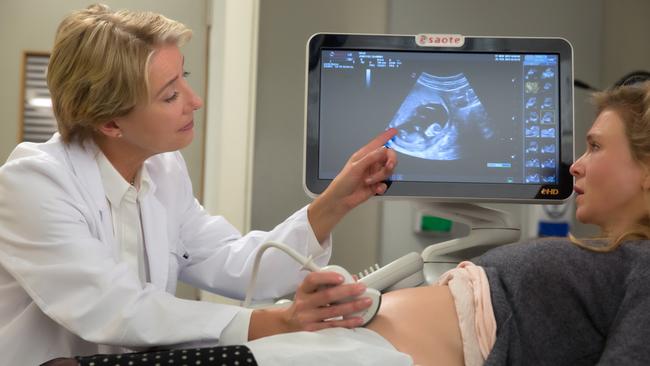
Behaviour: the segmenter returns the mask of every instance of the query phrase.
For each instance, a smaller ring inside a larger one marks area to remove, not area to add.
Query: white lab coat
[[[97,147],[92,142],[65,145],[57,134],[45,144],[22,143],[16,148],[0,171],[0,365],[35,365],[54,357],[93,354],[112,350],[107,346],[142,347],[157,345],[175,345],[191,342],[217,342],[221,332],[241,309],[235,306],[177,299],[173,295],[178,280],[230,297],[242,298],[249,280],[256,248],[264,242],[271,240],[287,243],[305,255],[314,254],[317,264],[324,265],[332,252],[329,241],[321,248],[307,220],[306,209],[300,210],[270,232],[255,231],[243,236],[222,217],[208,215],[194,198],[183,158],[179,152],[156,155],[144,162],[154,186],[141,201],[142,225],[150,279],[143,289],[137,277],[124,263],[118,263],[119,248],[114,238],[109,208],[95,158]],[[272,249],[264,254],[257,282],[255,299],[272,298],[292,292],[304,276],[296,262],[284,254]]]

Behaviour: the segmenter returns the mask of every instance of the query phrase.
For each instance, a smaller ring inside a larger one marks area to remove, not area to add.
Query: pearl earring
[[[118,132],[116,136],[117,138],[121,138],[122,137],[122,133],[120,132]]]

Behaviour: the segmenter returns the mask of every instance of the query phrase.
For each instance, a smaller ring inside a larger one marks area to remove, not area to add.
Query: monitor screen
[[[307,104],[305,166],[305,188],[312,194],[320,194],[341,169],[351,154],[384,129],[395,128],[399,133],[386,145],[398,153],[398,165],[392,178],[393,184],[386,195],[429,197],[446,200],[491,201],[561,201],[571,195],[573,182],[568,170],[573,158],[572,54],[570,44],[561,39],[466,37],[461,47],[424,47],[417,44],[416,36],[318,34],[312,37],[308,46]]]

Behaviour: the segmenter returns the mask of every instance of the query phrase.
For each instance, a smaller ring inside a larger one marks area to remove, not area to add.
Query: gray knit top
[[[611,253],[597,253],[583,249],[563,239],[547,239],[504,246],[489,251],[475,262],[484,267],[488,277],[497,326],[497,339],[485,365],[650,365],[650,241],[629,241]]]

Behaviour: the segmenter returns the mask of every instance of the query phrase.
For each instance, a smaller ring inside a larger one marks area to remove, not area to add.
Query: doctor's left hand
[[[371,305],[371,300],[366,297],[360,297],[348,302],[336,303],[365,293],[366,287],[364,283],[343,284],[343,278],[339,273],[322,271],[309,273],[297,289],[293,302],[289,307],[280,309],[254,310],[252,314],[249,329],[249,340],[280,333],[303,331],[314,331],[334,327],[341,327],[350,328],[362,326],[362,319],[358,317],[341,318],[364,309]]]
[[[309,221],[319,242],[323,242],[337,223],[351,210],[375,195],[383,195],[388,188],[385,182],[392,174],[397,164],[397,156],[394,150],[383,147],[398,131],[392,128],[381,133],[351,156],[341,171],[322,194],[312,202],[308,210]]]

